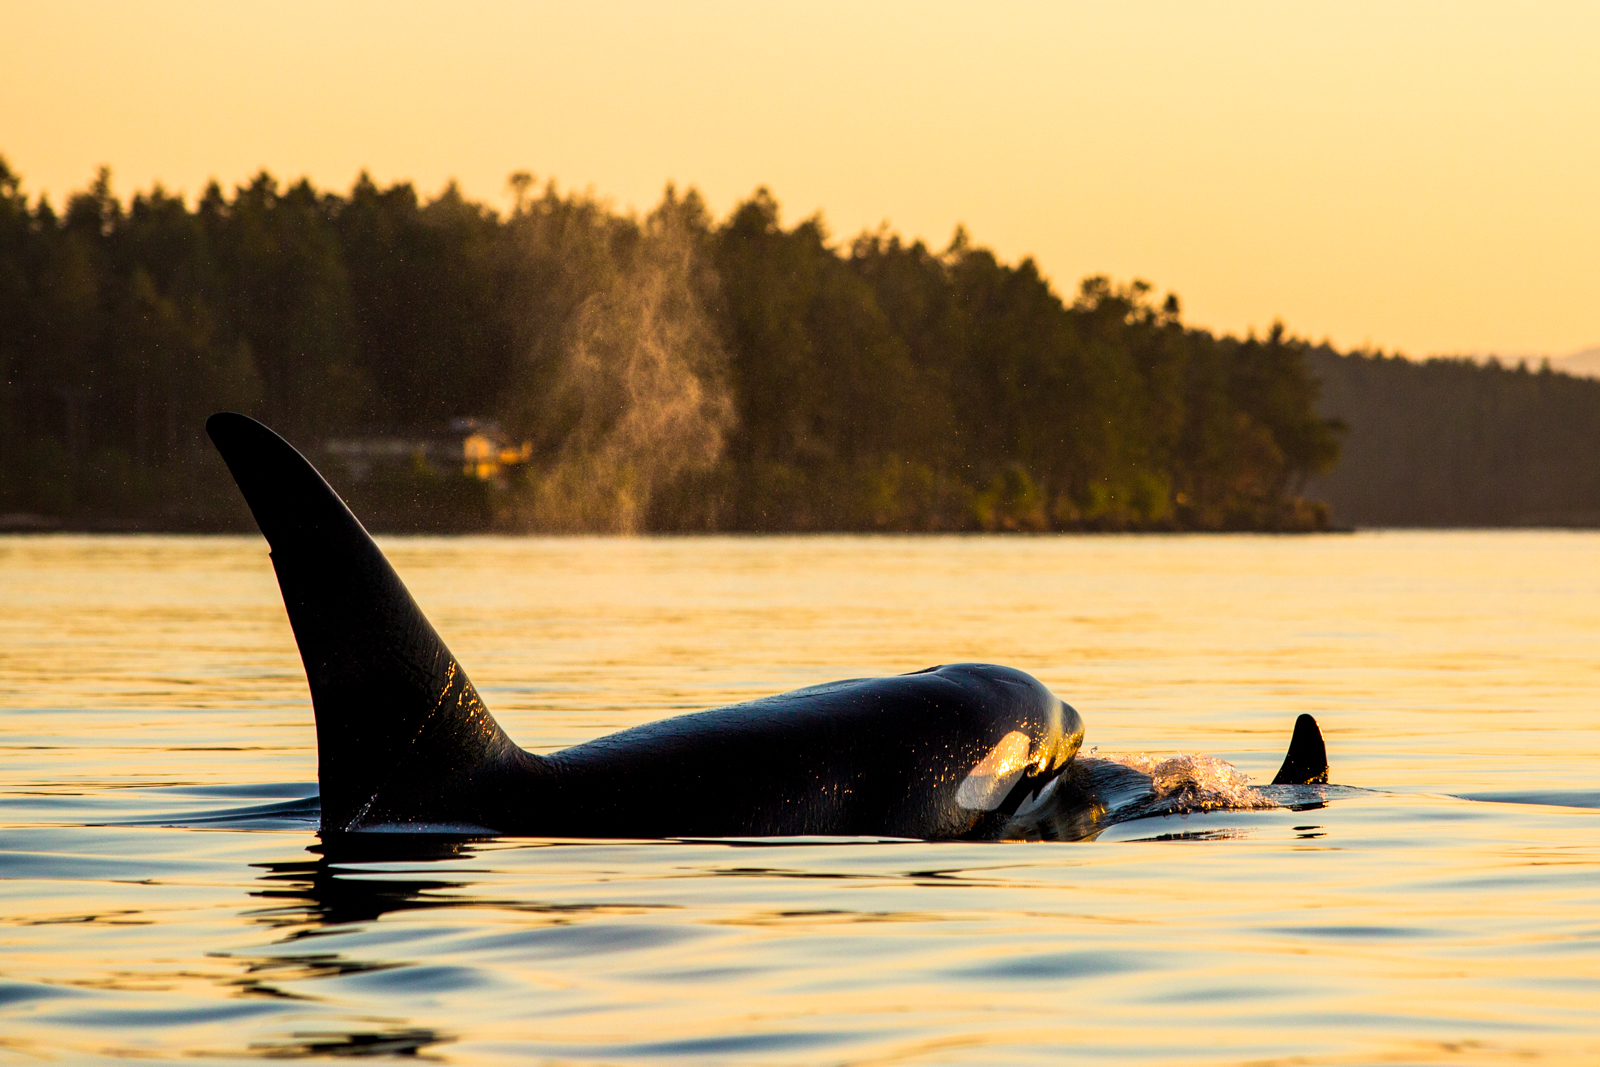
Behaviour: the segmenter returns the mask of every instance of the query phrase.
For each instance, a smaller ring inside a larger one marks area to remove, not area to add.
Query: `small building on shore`
[[[514,442],[495,421],[469,417],[453,419],[442,431],[429,434],[401,434],[329,439],[322,443],[323,464],[340,474],[347,483],[359,485],[376,476],[410,473],[443,477],[457,475],[484,481],[503,483],[513,469],[527,465],[532,455],[532,442]]]

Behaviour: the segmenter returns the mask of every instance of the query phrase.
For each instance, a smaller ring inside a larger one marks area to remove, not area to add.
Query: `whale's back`
[[[1022,671],[986,664],[953,664],[905,675],[838,682],[629,729],[543,758],[523,751],[507,737],[373,540],[315,468],[282,438],[248,417],[224,412],[206,424],[265,535],[308,678],[317,724],[323,831],[464,828],[546,836],[605,837],[856,835],[919,837],[998,836],[1016,811],[1039,797],[1073,757],[1083,736],[1082,720],[1043,685]]]

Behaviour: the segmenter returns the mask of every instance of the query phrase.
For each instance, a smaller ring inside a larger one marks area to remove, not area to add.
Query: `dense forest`
[[[1323,385],[1318,409],[1349,424],[1349,434],[1339,466],[1311,483],[1311,491],[1331,504],[1338,522],[1371,526],[1600,526],[1600,381],[1520,365],[1482,364],[1463,358],[1439,358],[1421,362],[1369,353],[1340,354],[1321,347],[1308,353],[1312,369]]]
[[[784,227],[774,198],[761,189],[718,223],[696,193],[673,190],[644,218],[513,175],[516,208],[503,216],[449,188],[425,202],[408,183],[380,188],[363,175],[346,196],[261,176],[227,194],[213,183],[192,206],[158,187],[120,202],[105,172],[58,211],[0,163],[0,507],[11,527],[245,529],[250,523],[202,432],[205,416],[223,408],[253,413],[297,443],[379,529],[630,530],[1312,529],[1327,523],[1326,509],[1299,496],[1307,478],[1331,467],[1339,451],[1339,424],[1317,415],[1306,345],[1277,329],[1265,338],[1220,337],[1182,325],[1177,298],[1091,277],[1068,304],[1029,259],[1010,266],[960,232],[943,252],[881,230],[834,244],[819,217]],[[476,471],[417,449],[404,462],[340,464],[364,442],[426,442],[469,417],[520,449],[519,463]]]

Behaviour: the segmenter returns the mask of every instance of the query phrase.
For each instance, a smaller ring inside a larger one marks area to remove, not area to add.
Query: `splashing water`
[[[1181,753],[1167,759],[1140,753],[1112,757],[1116,762],[1150,776],[1155,798],[1146,814],[1152,814],[1218,810],[1254,810],[1276,808],[1277,804],[1250,784],[1250,777],[1225,760],[1203,755],[1185,755]]]

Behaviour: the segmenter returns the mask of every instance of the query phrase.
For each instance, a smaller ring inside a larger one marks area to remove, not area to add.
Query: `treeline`
[[[1318,409],[1349,424],[1350,432],[1339,467],[1312,482],[1312,490],[1331,504],[1338,522],[1371,526],[1600,526],[1600,381],[1520,365],[1480,364],[1466,358],[1441,358],[1420,362],[1372,353],[1339,354],[1326,348],[1309,352],[1312,369],[1324,385]]]
[[[235,408],[261,417],[313,456],[325,440],[427,433],[462,415],[497,420],[511,440],[533,442],[532,461],[493,482],[418,464],[354,485],[329,475],[379,527],[530,530],[1318,529],[1328,509],[1301,497],[1306,480],[1334,465],[1341,425],[1318,414],[1308,345],[1276,330],[1241,340],[1184,326],[1176,297],[1091,277],[1068,304],[1029,259],[1010,266],[960,232],[943,252],[881,230],[835,245],[818,217],[786,228],[764,189],[716,222],[697,195],[672,190],[642,219],[515,174],[516,208],[503,216],[449,188],[425,202],[408,183],[380,188],[363,175],[346,196],[260,176],[228,194],[212,183],[192,206],[158,187],[121,203],[105,173],[58,211],[0,163],[0,511],[19,523],[177,529],[248,528],[249,521],[200,429],[210,412]]]

